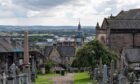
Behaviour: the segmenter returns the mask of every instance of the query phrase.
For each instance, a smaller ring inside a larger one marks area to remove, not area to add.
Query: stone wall
[[[119,54],[119,52],[120,54],[123,48],[133,47],[133,35],[131,34],[111,34],[110,37],[109,43],[109,47]]]
[[[96,39],[100,41],[101,43],[106,44],[106,31],[104,30],[97,30],[96,33]]]
[[[139,34],[135,34],[135,46],[140,46],[140,32]]]

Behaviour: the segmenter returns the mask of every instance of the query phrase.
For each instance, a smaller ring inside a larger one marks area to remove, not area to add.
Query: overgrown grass
[[[53,84],[53,82],[47,78],[54,76],[58,76],[58,74],[56,74],[50,73],[52,74],[47,74],[43,75],[39,74],[37,79],[36,80],[35,84]]]
[[[89,76],[88,72],[82,72],[80,73],[75,73],[74,78],[74,84],[94,84],[94,81],[92,80],[90,80],[90,74]]]

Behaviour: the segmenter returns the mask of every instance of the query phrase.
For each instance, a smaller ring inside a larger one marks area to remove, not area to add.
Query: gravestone
[[[103,72],[103,67],[102,69],[103,65],[102,62],[102,58],[100,58],[99,63],[99,69],[98,73],[99,77],[98,75],[99,79],[98,77],[99,81],[98,79],[99,84],[102,84],[103,80],[103,74],[102,76]]]
[[[127,79],[124,75],[120,73],[118,76],[119,84],[128,84]]]
[[[8,79],[8,84],[16,84],[16,65],[14,63],[10,66],[9,70],[10,68],[10,73]]]
[[[113,75],[115,71],[114,70],[114,61],[112,59],[110,66],[111,66],[110,69],[110,84],[113,84],[113,76],[115,75]]]
[[[107,69],[107,65],[104,65],[103,70],[103,80],[102,84],[107,84],[108,80]]]
[[[6,76],[5,71],[2,75],[2,84],[6,84]]]
[[[94,70],[93,79],[96,80],[97,80],[98,74],[98,68],[95,68]]]
[[[34,56],[32,56],[32,74],[31,78],[33,82],[35,82],[36,74],[36,66]]]

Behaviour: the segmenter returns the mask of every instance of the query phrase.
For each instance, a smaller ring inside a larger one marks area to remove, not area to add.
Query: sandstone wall
[[[122,49],[125,48],[133,47],[133,35],[131,34],[111,34],[110,37],[109,44],[110,48],[114,50],[115,52],[120,53],[121,53]]]

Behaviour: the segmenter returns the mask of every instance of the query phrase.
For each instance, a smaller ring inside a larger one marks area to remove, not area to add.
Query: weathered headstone
[[[103,70],[103,80],[102,84],[107,84],[108,80],[107,69],[107,65],[104,65]]]
[[[111,63],[110,67],[111,65],[110,70],[110,84],[113,84],[113,80],[114,68],[114,61],[112,59]]]
[[[94,74],[93,79],[96,80],[97,80],[98,70],[98,68],[96,68],[95,67],[94,72],[93,76]]]
[[[36,68],[34,56],[32,56],[32,74],[31,78],[33,82],[35,82],[36,74]]]
[[[126,77],[122,74],[119,74],[118,78],[119,82],[119,84],[128,84]]]
[[[10,66],[9,70],[10,68],[10,74],[8,80],[8,84],[16,84],[16,65],[14,63]]]
[[[2,84],[6,84],[6,75],[7,74],[3,73],[3,77],[2,80],[3,80]]]
[[[102,76],[103,72],[102,68],[103,66],[102,62],[102,58],[100,58],[99,63],[99,74],[98,72],[99,76],[99,81],[98,79],[99,83],[100,84],[102,84],[103,78]]]

